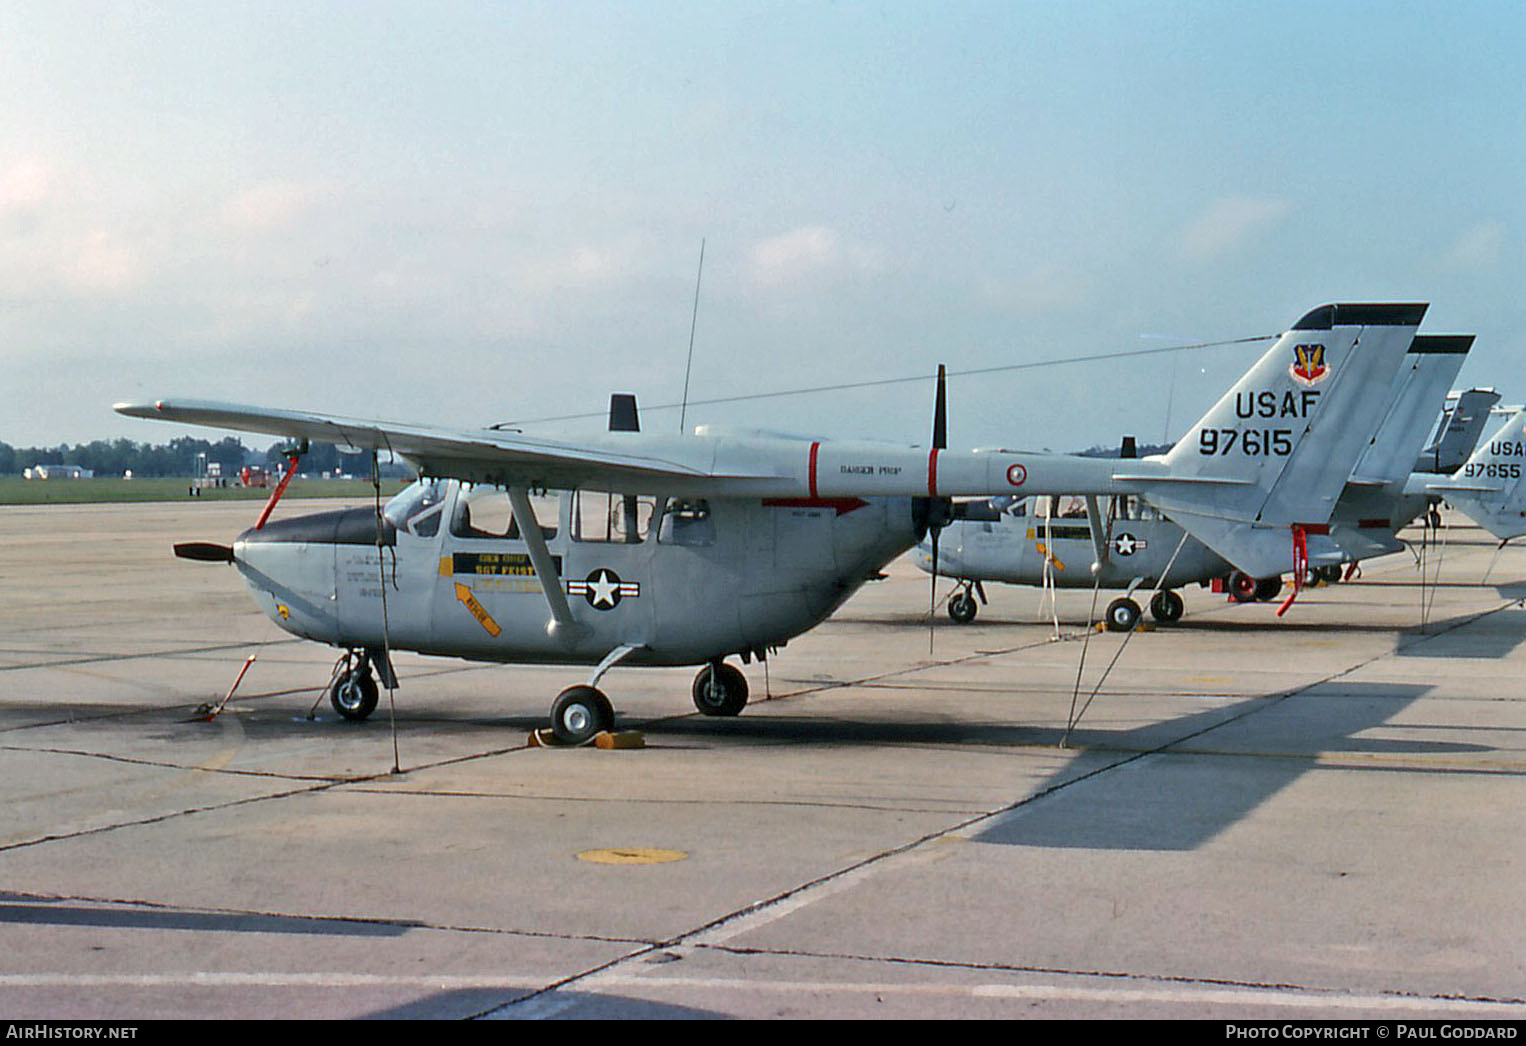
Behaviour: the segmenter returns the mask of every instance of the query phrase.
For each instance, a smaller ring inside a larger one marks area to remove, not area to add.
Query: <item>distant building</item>
[[[44,465],[40,464],[24,470],[23,475],[25,479],[77,479],[93,477],[93,470],[75,465],[64,465],[54,464]]]

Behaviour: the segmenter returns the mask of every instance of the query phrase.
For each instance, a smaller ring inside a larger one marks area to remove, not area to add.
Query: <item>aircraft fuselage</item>
[[[264,612],[292,634],[349,649],[397,649],[486,661],[595,664],[621,645],[638,647],[623,664],[700,665],[734,653],[759,654],[816,625],[920,536],[911,498],[821,499],[714,498],[690,500],[567,492],[541,501],[536,511],[574,627],[548,630],[551,613],[529,550],[506,506],[490,524],[481,500],[467,510],[469,486],[451,481],[431,485],[437,496],[420,514],[388,509],[379,556],[375,512],[368,508],[290,518],[242,534],[234,544],[234,560]]]

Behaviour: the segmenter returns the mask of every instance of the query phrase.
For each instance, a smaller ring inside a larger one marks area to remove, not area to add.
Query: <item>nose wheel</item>
[[[364,721],[377,707],[379,690],[368,659],[362,657],[355,663],[339,672],[329,689],[329,696],[332,707],[343,718],[353,721]]]
[[[697,709],[705,715],[730,717],[738,715],[746,705],[748,696],[748,685],[742,671],[724,662],[715,662],[703,668],[696,676],[692,688],[693,701]]]
[[[949,617],[955,622],[961,624],[968,624],[974,620],[978,611],[977,603],[972,593],[967,589],[961,589],[948,600],[947,610]]]

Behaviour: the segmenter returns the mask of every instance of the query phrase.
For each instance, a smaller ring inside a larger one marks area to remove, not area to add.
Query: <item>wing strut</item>
[[[583,628],[573,618],[560,578],[525,488],[521,486],[509,486],[508,492],[514,515],[518,519],[520,532],[527,545],[532,565],[538,577],[552,617],[547,626],[548,635],[570,642]]]

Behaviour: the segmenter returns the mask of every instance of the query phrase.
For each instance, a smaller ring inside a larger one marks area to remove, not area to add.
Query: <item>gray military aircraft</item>
[[[745,676],[724,659],[761,657],[822,620],[895,557],[950,520],[952,499],[1008,492],[1134,494],[1160,504],[1222,554],[1226,547],[1270,574],[1296,563],[1305,530],[1326,521],[1427,307],[1414,304],[1337,304],[1314,309],[1284,334],[1171,452],[1160,459],[1127,462],[1008,450],[947,451],[941,389],[931,447],[731,433],[703,427],[676,437],[641,432],[630,411],[607,433],[573,443],[500,430],[460,431],[209,402],[164,400],[115,408],[126,415],[333,443],[402,456],[425,477],[392,499],[381,514],[364,507],[259,523],[227,546],[188,542],[179,555],[234,563],[264,611],[284,630],[342,649],[329,696],[341,715],[364,719],[378,701],[376,679],[395,687],[390,651],[400,649],[486,661],[594,665],[588,682],[565,689],[552,704],[552,730],[564,742],[578,743],[613,725],[613,707],[596,685],[613,666],[702,666],[692,686],[695,705],[709,715],[736,715],[748,700]],[[538,509],[537,493],[562,492]]]
[[[1441,497],[1504,543],[1526,534],[1526,483],[1522,482],[1526,469],[1526,408],[1517,408],[1498,430],[1483,444],[1455,474],[1444,479],[1415,476],[1408,489],[1416,496]]]
[[[1274,599],[1284,586],[1280,576],[1254,577],[1183,531],[1181,527],[1138,498],[1114,497],[1101,514],[1095,498],[1022,499],[1006,496],[962,506],[942,539],[945,547],[936,572],[960,582],[946,603],[949,616],[959,624],[973,621],[986,598],[984,582],[1126,591],[1110,603],[1103,617],[1109,630],[1131,630],[1143,612],[1132,596],[1137,589],[1156,589],[1150,603],[1151,616],[1164,625],[1180,620],[1185,605],[1176,587],[1221,582],[1231,597],[1240,602]],[[1361,451],[1331,516],[1328,532],[1307,535],[1308,580],[1338,581],[1344,564],[1403,549],[1395,533],[1426,509],[1426,495],[1403,494],[1413,469],[1455,470],[1476,445],[1489,405],[1499,397],[1491,390],[1469,390],[1444,412],[1435,442],[1422,452],[1421,447],[1472,344],[1471,335],[1416,335],[1389,392],[1381,423]],[[930,543],[924,539],[915,560],[925,572],[935,569]],[[1133,457],[1131,440],[1126,440],[1122,457]]]

